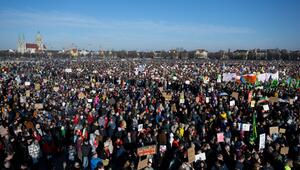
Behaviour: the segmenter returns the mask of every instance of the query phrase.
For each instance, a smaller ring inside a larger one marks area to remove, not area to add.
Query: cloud
[[[31,11],[9,10],[0,11],[0,20],[3,25],[8,25],[17,27],[20,26],[32,26],[52,28],[63,28],[88,29],[108,30],[112,31],[121,32],[127,31],[142,32],[146,32],[150,31],[154,33],[179,33],[184,35],[187,34],[199,35],[210,34],[248,34],[256,32],[253,29],[245,27],[240,27],[219,25],[203,24],[179,23],[173,23],[165,21],[134,20],[126,20],[128,21],[110,19],[98,18],[89,16],[81,15],[71,13],[56,11]]]

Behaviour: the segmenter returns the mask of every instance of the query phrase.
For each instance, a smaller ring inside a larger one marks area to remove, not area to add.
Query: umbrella
[[[221,96],[227,96],[229,95],[225,92],[222,92],[218,95]]]

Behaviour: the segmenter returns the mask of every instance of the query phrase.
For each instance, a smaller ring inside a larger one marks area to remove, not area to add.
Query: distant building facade
[[[46,46],[43,43],[43,39],[39,31],[36,36],[35,43],[26,43],[25,40],[24,34],[20,36],[19,37],[18,43],[17,46],[17,52],[22,53],[42,53],[46,50]]]

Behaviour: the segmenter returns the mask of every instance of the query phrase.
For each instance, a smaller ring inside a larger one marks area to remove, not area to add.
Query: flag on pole
[[[254,145],[252,144],[254,144],[257,137],[257,133],[256,122],[256,115],[254,112],[253,114],[252,118],[253,116],[252,129],[252,133],[250,137],[250,144]]]

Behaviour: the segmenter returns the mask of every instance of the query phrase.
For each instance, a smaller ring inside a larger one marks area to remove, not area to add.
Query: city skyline
[[[69,48],[74,44],[80,48],[91,50],[107,49],[126,50],[164,50],[178,48],[183,48],[188,50],[201,48],[213,51],[224,49],[282,48],[290,50],[299,50],[300,38],[300,24],[298,20],[299,16],[300,2],[295,0],[284,1],[272,0],[244,2],[230,0],[226,1],[132,1],[127,2],[119,1],[105,2],[91,1],[87,2],[79,1],[49,1],[41,3],[26,1],[9,1],[1,2],[0,15],[1,26],[0,31],[0,49],[16,49],[19,34],[24,34],[27,42],[34,42],[36,33],[40,30],[48,49],[60,49]]]

